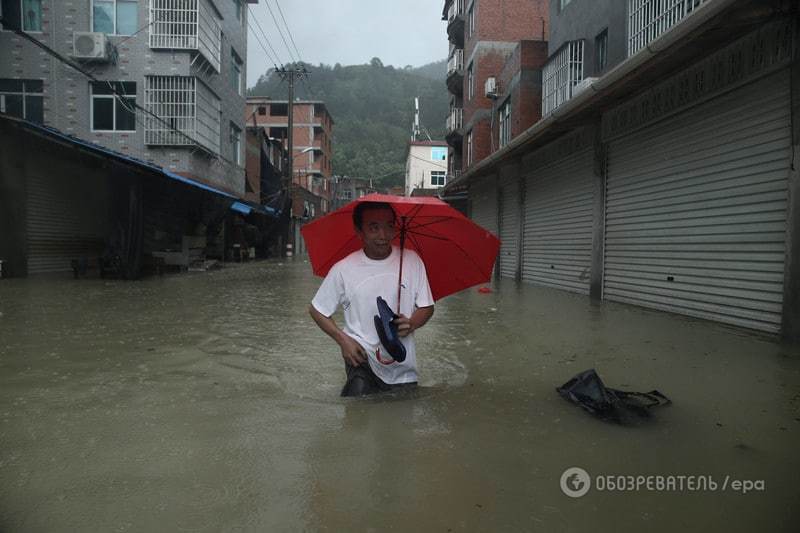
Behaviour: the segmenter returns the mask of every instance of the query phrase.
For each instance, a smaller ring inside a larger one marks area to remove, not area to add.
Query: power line
[[[302,58],[302,57],[293,38],[292,33],[287,23],[279,3],[278,0],[274,0],[277,8],[286,28],[286,29],[298,58]]]
[[[270,49],[273,53],[276,60],[276,65],[280,65],[284,64],[280,61],[280,57],[275,50],[266,34],[263,29],[258,19],[255,14],[254,10],[248,5],[248,9],[250,13],[252,19],[255,21],[256,25],[260,31]]]
[[[87,71],[73,61],[65,57],[45,44],[34,38],[17,28],[12,28],[12,31],[19,36],[27,40],[43,50],[64,64],[70,67],[94,82],[99,83],[104,81],[97,78],[91,73]],[[141,111],[155,119],[172,131],[189,140],[192,145],[199,144],[197,140],[177,129],[162,118],[139,104],[134,102],[134,106]],[[122,95],[112,86],[111,91],[117,100],[121,101],[126,95]]]
[[[299,62],[299,58],[295,59],[292,52],[280,27],[272,9],[270,6],[268,1],[265,1],[266,6],[272,18],[276,28],[288,52],[291,60],[296,63]]]
[[[261,39],[258,35],[253,28],[253,26],[248,23],[248,28],[253,36],[256,40],[268,58],[273,64],[277,69],[278,62],[267,49]]]

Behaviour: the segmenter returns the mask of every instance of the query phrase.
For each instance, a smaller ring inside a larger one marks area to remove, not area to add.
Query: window
[[[0,112],[23,119],[43,124],[43,80],[0,79]]]
[[[27,32],[42,32],[42,0],[2,0],[2,13],[4,22],[3,27],[9,30],[20,29]]]
[[[231,48],[231,66],[230,81],[231,87],[237,94],[242,95],[242,67],[243,63],[241,59],[235,51]]]
[[[468,166],[472,164],[473,156],[473,146],[472,131],[470,130],[466,136],[466,161]]]
[[[110,34],[125,35],[131,35],[136,33],[138,24],[138,0],[92,0],[92,25],[93,31]]]
[[[431,147],[431,159],[434,161],[446,161],[447,155],[447,147]]]
[[[605,69],[607,65],[608,30],[606,29],[595,38],[595,73],[598,74],[602,73]]]
[[[221,154],[221,141],[224,137],[221,119],[221,101],[199,78],[188,76],[145,76],[144,107],[159,119],[145,114],[145,144],[167,146],[199,146],[214,154]]]
[[[276,139],[285,139],[288,135],[288,127],[269,127],[269,137]]]
[[[445,186],[445,179],[446,171],[431,171],[431,182],[432,186]]]
[[[258,115],[263,116],[267,115],[266,114],[266,106],[258,106]]]
[[[473,65],[472,62],[469,66],[467,71],[468,99],[472,99],[474,95],[474,86],[475,82],[474,77]]]
[[[92,131],[135,131],[136,127],[135,122],[136,82],[105,82],[91,82],[91,119]],[[126,96],[118,97],[114,93]]]
[[[241,129],[236,126],[235,124],[231,123],[230,126],[230,138],[232,159],[237,165],[241,165]]]
[[[475,30],[475,22],[474,7],[474,3],[470,7],[468,11],[468,34],[467,32],[468,37],[472,36]]]
[[[272,104],[270,107],[270,112],[271,116],[288,116],[288,104]]]
[[[499,114],[499,147],[504,147],[511,139],[511,102],[509,98],[500,109]]]

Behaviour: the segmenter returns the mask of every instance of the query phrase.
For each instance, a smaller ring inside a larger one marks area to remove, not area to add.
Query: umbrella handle
[[[404,246],[406,234],[406,216],[401,217],[400,242],[400,264],[398,282],[397,315],[401,314],[400,309],[400,305],[402,282],[403,260],[403,256]]]

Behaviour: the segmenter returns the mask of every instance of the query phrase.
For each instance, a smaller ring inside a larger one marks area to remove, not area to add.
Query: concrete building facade
[[[317,215],[328,211],[331,198],[332,156],[332,133],[334,122],[323,101],[296,100],[293,107],[293,173],[292,182],[306,189],[314,195],[319,196],[319,209],[314,208]],[[248,97],[246,117],[249,125],[256,125],[264,128],[270,138],[286,140],[288,135],[288,100],[276,100],[266,97]]]
[[[454,178],[495,151],[498,146],[493,135],[495,117],[495,102],[498,95],[497,80],[521,40],[546,41],[548,34],[548,20],[549,2],[545,0],[445,0],[442,18],[448,21],[447,32],[450,45],[448,64],[447,86],[450,93],[450,109],[446,127],[446,139],[451,148],[449,155],[450,165],[449,174]]]
[[[409,196],[417,189],[431,190],[440,188],[445,185],[448,166],[447,154],[448,148],[446,141],[411,141],[409,144],[405,172],[405,186],[404,195]]]
[[[592,298],[665,311],[800,340],[800,177],[797,170],[800,72],[797,5],[786,0],[700,0],[659,5],[662,10],[641,11],[642,3],[629,1],[623,27],[608,27],[608,35],[625,34],[626,57],[579,87],[582,55],[570,55],[561,63],[563,44],[552,52],[547,66],[560,70],[558,99],[547,102],[547,75],[542,103],[550,112],[495,153],[446,186],[445,191],[468,188],[470,217],[500,236],[502,243],[496,269],[497,276],[584,294]],[[560,3],[567,9],[585,7],[584,20],[594,17],[593,3],[575,0]],[[553,27],[553,34],[566,35],[574,28],[563,29]],[[565,44],[581,41],[570,33]]]
[[[42,0],[38,2],[2,1],[4,26],[0,38],[0,72],[0,111],[38,122],[202,182],[209,183],[236,194],[244,194],[244,99],[247,50],[247,4],[258,0],[213,1],[209,0]],[[50,55],[27,38],[38,41],[56,52]],[[75,62],[84,73],[69,67],[67,61]],[[9,30],[23,31],[27,37]]]

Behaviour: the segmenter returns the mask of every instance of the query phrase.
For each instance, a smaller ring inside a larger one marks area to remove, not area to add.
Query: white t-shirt
[[[403,265],[401,311],[397,311],[397,291],[400,257],[400,249],[394,246],[391,254],[384,260],[374,260],[367,257],[363,250],[356,251],[336,263],[326,276],[312,301],[313,308],[329,318],[341,305],[344,311],[345,325],[343,331],[358,342],[366,350],[371,370],[387,384],[417,382],[415,347],[413,333],[400,339],[406,350],[406,359],[402,362],[394,361],[381,344],[375,328],[373,317],[378,314],[376,299],[380,295],[395,313],[410,317],[416,307],[427,307],[434,304],[424,264],[415,251],[406,249],[403,253]]]

